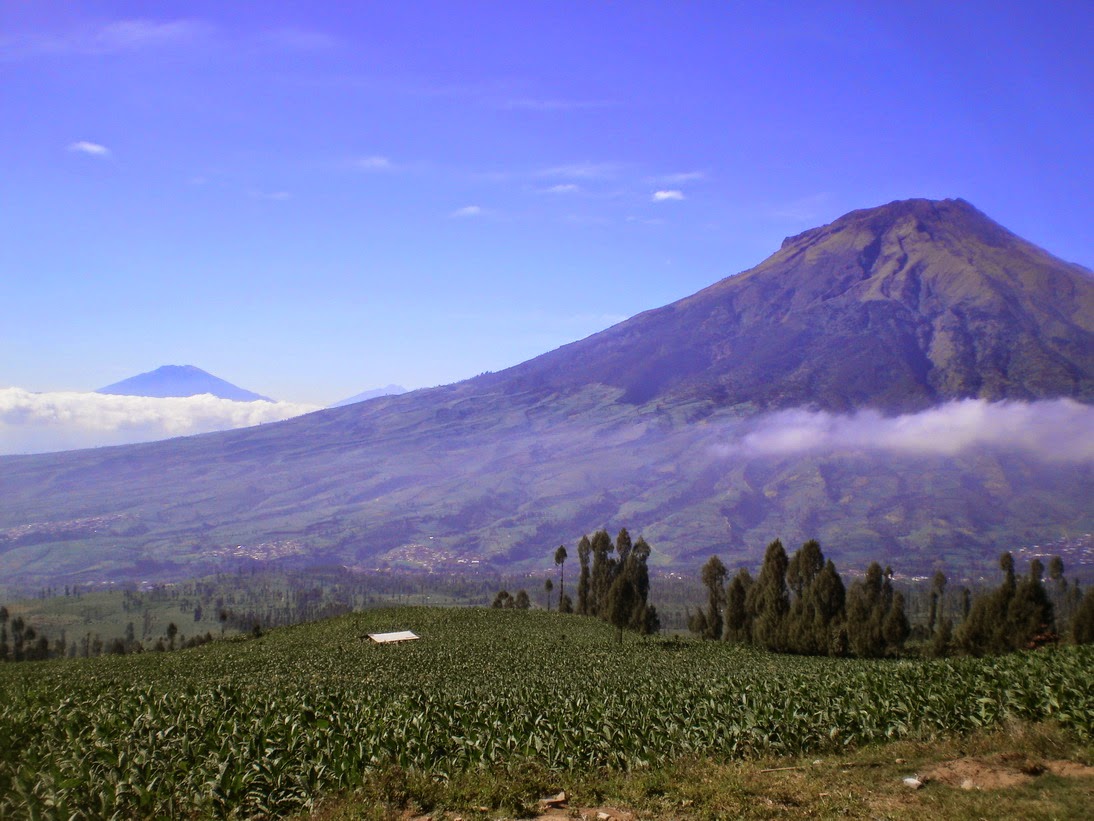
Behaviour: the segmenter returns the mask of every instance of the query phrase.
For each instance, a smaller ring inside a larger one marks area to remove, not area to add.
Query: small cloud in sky
[[[394,170],[395,166],[388,157],[379,155],[372,155],[359,158],[354,161],[354,167],[359,170],[371,172],[381,172]]]
[[[477,205],[468,205],[455,210],[449,214],[449,217],[458,219],[467,218],[472,218],[482,216],[485,212],[483,208]]]
[[[77,141],[68,145],[67,150],[77,153],[80,153],[95,157],[108,157],[111,153],[110,149],[103,145],[88,141]]]
[[[513,109],[548,112],[559,111],[571,111],[597,109],[615,106],[615,102],[607,100],[582,100],[551,98],[546,99],[540,98],[520,98],[507,100],[503,107]]]
[[[265,191],[252,190],[249,195],[255,199],[279,202],[290,200],[292,197],[291,192],[283,191],[263,192]]]
[[[571,183],[565,183],[563,184],[559,184],[543,189],[544,193],[557,194],[579,193],[581,189],[579,185]]]
[[[319,406],[269,401],[239,402],[215,397],[209,394],[187,397],[158,398],[71,392],[34,393],[18,388],[0,388],[0,453],[29,453],[133,443],[249,426],[283,420],[319,409]]]
[[[653,178],[652,181],[666,185],[679,185],[691,182],[698,182],[706,179],[707,175],[705,171],[690,171],[661,175]]]
[[[582,179],[602,179],[614,176],[618,170],[618,166],[611,163],[590,163],[578,163],[566,164],[545,168],[539,171],[537,175],[543,177],[556,177]]]
[[[659,190],[654,192],[651,198],[653,202],[681,201],[685,199],[685,197],[682,191],[673,189],[674,190]]]

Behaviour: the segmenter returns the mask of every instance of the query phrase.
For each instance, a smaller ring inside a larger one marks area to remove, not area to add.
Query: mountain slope
[[[383,387],[369,390],[341,400],[334,403],[329,407],[340,407],[385,396],[396,395],[400,395],[407,392],[407,389],[400,385],[390,384]]]
[[[543,562],[548,551],[598,527],[628,526],[655,545],[654,565],[691,567],[713,551],[732,561],[755,562],[765,543],[778,535],[792,544],[815,535],[842,567],[878,557],[906,572],[927,571],[940,559],[961,572],[991,564],[999,550],[1094,531],[1094,465],[1063,451],[1087,405],[1067,405],[1055,457],[1000,437],[976,447],[872,447],[863,437],[818,448],[756,449],[753,435],[786,407],[910,413],[949,399],[1094,399],[1094,283],[1085,269],[1059,261],[1002,229],[964,202],[907,201],[855,213],[786,241],[774,256],[747,272],[508,370],[444,387],[385,397],[260,427],[122,448],[0,459],[0,577],[19,579],[165,578],[236,566],[243,560],[382,566],[406,561],[436,566],[472,558],[498,563]],[[947,440],[949,423],[971,409],[949,405],[940,424],[902,416],[895,430],[926,429],[917,440]],[[787,425],[782,441],[801,442],[810,425],[833,426],[824,414]],[[883,417],[860,416],[844,426],[870,433]],[[974,403],[972,429],[990,414]]]
[[[166,365],[149,372],[143,373],[98,389],[96,393],[160,398],[169,397],[184,397],[206,394],[235,401],[274,401],[269,398],[236,386],[192,365],[179,366]]]
[[[518,389],[561,390],[572,384],[602,383],[623,388],[625,402],[710,400],[721,406],[748,403],[760,409],[808,405],[835,411],[871,405],[893,411],[926,407],[941,400],[974,397],[992,400],[1066,396],[1094,400],[1094,280],[1084,268],[1062,262],[1000,227],[963,200],[909,200],[845,215],[833,223],[786,240],[780,250],[751,271],[728,278],[674,304],[645,313],[601,333],[495,375],[493,381]]]

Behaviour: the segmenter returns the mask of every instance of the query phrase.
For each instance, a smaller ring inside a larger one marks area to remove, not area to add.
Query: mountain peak
[[[164,365],[152,371],[143,373],[98,389],[96,393],[160,398],[173,397],[185,397],[203,394],[211,394],[217,397],[237,401],[274,401],[269,398],[236,386],[193,365]]]
[[[866,406],[895,411],[919,409],[950,398],[1029,399],[1065,396],[1094,400],[1094,280],[1085,269],[1062,261],[1009,232],[964,200],[910,199],[848,213],[833,222],[787,239],[776,253],[751,270],[730,277],[673,304],[647,312],[596,335],[511,369],[520,386],[561,390],[577,381],[620,387],[625,403],[704,403],[759,408],[806,406],[842,411]]]

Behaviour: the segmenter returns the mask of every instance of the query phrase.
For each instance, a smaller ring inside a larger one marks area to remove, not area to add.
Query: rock
[[[961,789],[968,791],[976,790],[976,785],[971,778],[967,778],[962,781],[961,785]]]
[[[539,803],[541,807],[547,809],[564,807],[568,800],[567,794],[564,790],[554,796],[540,799]]]
[[[912,789],[919,789],[925,784],[917,775],[903,778],[904,785]]]

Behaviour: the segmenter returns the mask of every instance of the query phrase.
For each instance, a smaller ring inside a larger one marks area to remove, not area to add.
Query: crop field
[[[628,636],[620,648],[608,626],[593,620],[535,611],[404,608],[370,611],[173,653],[0,665],[0,817],[201,817],[286,815],[306,809],[326,795],[355,789],[369,772],[395,765],[444,777],[457,772],[528,760],[553,770],[634,769],[696,755],[723,761],[765,755],[844,749],[887,739],[930,739],[991,727],[1011,719],[1053,722],[1087,742],[1094,733],[1094,647],[1069,647],[990,659],[923,661],[846,661],[775,656],[713,642]],[[403,645],[373,646],[365,633],[410,628],[423,638]]]

